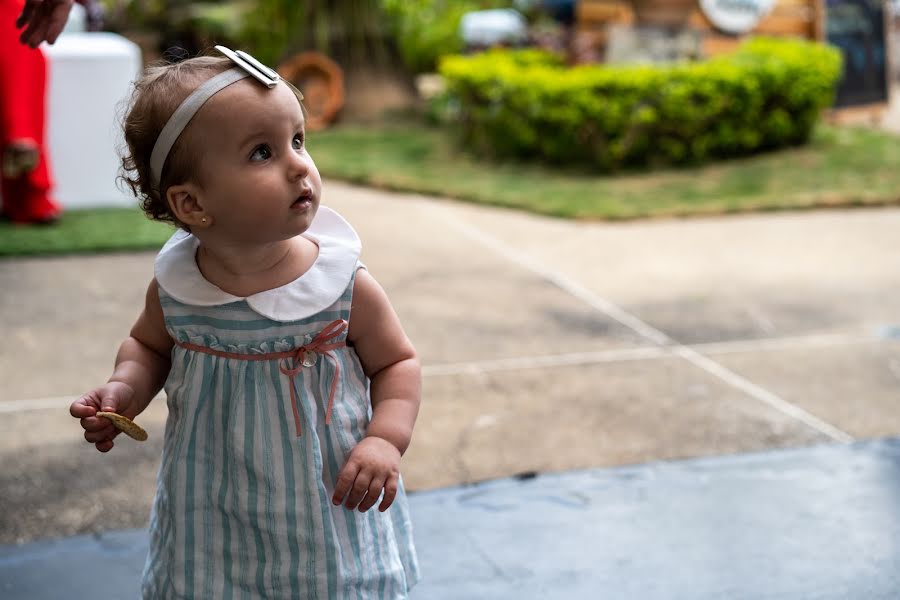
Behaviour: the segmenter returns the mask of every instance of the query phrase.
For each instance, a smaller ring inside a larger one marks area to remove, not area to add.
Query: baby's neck
[[[301,235],[294,238],[262,246],[245,246],[214,244],[201,244],[196,255],[197,264],[204,278],[224,291],[236,296],[245,297],[264,291],[280,287],[297,279],[311,267],[318,255],[318,245]]]

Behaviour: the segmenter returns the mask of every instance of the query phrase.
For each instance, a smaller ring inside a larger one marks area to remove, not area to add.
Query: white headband
[[[216,49],[236,63],[237,67],[228,70],[213,77],[205,82],[190,94],[173,113],[157,138],[151,154],[150,165],[154,188],[159,188],[163,168],[174,143],[194,116],[207,100],[226,87],[247,77],[253,77],[269,88],[274,88],[281,78],[275,71],[267,67],[248,54],[241,51],[234,52],[223,46],[215,46]]]

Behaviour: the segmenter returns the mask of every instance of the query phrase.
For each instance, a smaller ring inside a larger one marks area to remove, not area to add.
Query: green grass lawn
[[[611,176],[518,163],[490,163],[460,152],[442,131],[408,125],[392,125],[381,128],[341,127],[309,134],[309,148],[323,176],[394,190],[408,190],[563,217],[586,219],[629,219],[645,217],[683,216],[840,205],[845,206],[896,203],[900,197],[900,138],[869,130],[853,128],[820,127],[809,145],[752,157],[715,163],[704,167],[635,172]]]
[[[721,162],[702,167],[626,173],[610,176],[522,163],[490,163],[460,152],[443,131],[405,123],[394,123],[376,127],[344,126],[310,134],[309,148],[323,176],[389,189],[420,192],[569,218],[607,220],[716,214],[747,211],[793,209],[823,206],[900,205],[900,137],[858,128],[820,127],[809,145],[742,159]],[[149,249],[159,248],[173,231],[168,225],[148,221],[138,209],[70,211],[54,226],[16,226],[0,222],[0,256]]]
[[[109,208],[111,209],[74,210],[64,213],[63,217],[54,225],[27,226],[15,225],[6,222],[0,223],[0,256],[107,252],[112,251],[127,251],[160,248],[173,232],[173,228],[165,224],[151,221],[138,209]]]

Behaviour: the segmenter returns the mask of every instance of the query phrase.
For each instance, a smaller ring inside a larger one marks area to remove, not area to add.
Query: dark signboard
[[[886,102],[888,98],[884,3],[878,0],[826,0],[826,41],[841,50],[844,58],[844,76],[838,87],[836,106],[841,107]]]

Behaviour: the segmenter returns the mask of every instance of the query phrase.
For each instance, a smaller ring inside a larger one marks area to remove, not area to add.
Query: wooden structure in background
[[[850,22],[846,21],[847,14],[840,9],[854,4],[854,0],[777,0],[773,9],[749,34],[733,35],[719,31],[703,14],[698,1],[686,26],[698,32],[702,35],[701,54],[708,57],[732,51],[748,36],[776,36],[795,37],[831,43],[844,52],[846,73],[839,87],[836,108],[828,115],[832,121],[877,122],[889,103],[891,63],[894,59],[889,48],[889,9],[884,1],[884,32],[878,32],[874,19],[867,35],[845,35],[840,32],[859,26],[853,12],[849,13]],[[578,0],[575,36],[579,45],[591,47],[595,58],[603,60],[610,26],[634,24],[634,15],[629,0]],[[851,66],[851,57],[857,58],[865,53],[865,66]],[[833,13],[829,16],[829,6]]]
[[[778,0],[771,13],[760,22],[750,35],[767,35],[800,37],[808,39],[825,40],[824,0]],[[608,27],[615,24],[631,24],[635,20],[630,2],[621,0],[579,0],[576,7],[576,35],[583,37],[590,37],[595,48],[601,56],[605,46]],[[720,32],[709,22],[697,4],[689,21],[690,27],[703,33],[703,53],[708,57],[735,49],[745,36],[735,36]]]
[[[303,104],[306,110],[306,127],[310,130],[322,130],[334,121],[344,104],[343,70],[334,61],[321,53],[310,51],[296,54],[278,66],[277,70],[280,75],[300,90],[303,95]]]

